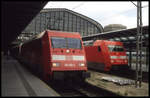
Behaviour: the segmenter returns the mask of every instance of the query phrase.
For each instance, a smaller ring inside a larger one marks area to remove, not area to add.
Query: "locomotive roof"
[[[45,34],[45,31],[42,32],[32,37],[31,39],[24,42],[21,44],[24,44],[34,40],[39,39]]]
[[[46,30],[52,32],[53,31],[54,32],[65,33],[78,34],[80,33],[78,32],[74,32],[62,31],[50,30]]]
[[[67,33],[76,34],[80,34],[77,32],[72,32],[62,31],[50,30],[46,30],[32,37],[31,39],[24,42],[21,44],[24,44],[34,40],[42,38],[43,36],[46,32],[46,31],[50,32],[54,32]]]
[[[121,43],[123,43],[119,41],[115,41],[105,40],[97,40],[93,43],[104,42],[115,42],[119,43],[117,42]]]

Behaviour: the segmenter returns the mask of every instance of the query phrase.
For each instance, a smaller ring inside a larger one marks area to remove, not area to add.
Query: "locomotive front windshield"
[[[123,52],[124,50],[122,46],[118,45],[108,45],[109,51],[114,52]]]
[[[51,37],[52,47],[55,48],[70,48],[77,49],[81,49],[81,40],[76,38],[70,38],[56,37]]]

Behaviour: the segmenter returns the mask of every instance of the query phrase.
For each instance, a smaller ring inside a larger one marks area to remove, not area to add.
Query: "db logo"
[[[66,60],[73,60],[72,56],[66,56]]]

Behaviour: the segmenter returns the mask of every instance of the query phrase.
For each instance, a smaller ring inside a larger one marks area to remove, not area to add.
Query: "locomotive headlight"
[[[80,63],[79,66],[85,66],[85,64],[84,63]]]
[[[114,63],[114,60],[111,60],[111,63]]]
[[[127,60],[125,60],[125,63],[127,63]]]
[[[66,53],[69,53],[70,51],[71,50],[66,50]]]
[[[55,67],[59,67],[60,65],[60,63],[52,63],[52,66]]]

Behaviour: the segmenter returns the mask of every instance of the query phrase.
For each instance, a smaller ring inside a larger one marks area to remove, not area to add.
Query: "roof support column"
[[[132,47],[130,47],[129,50],[129,67],[131,70],[132,64]]]

